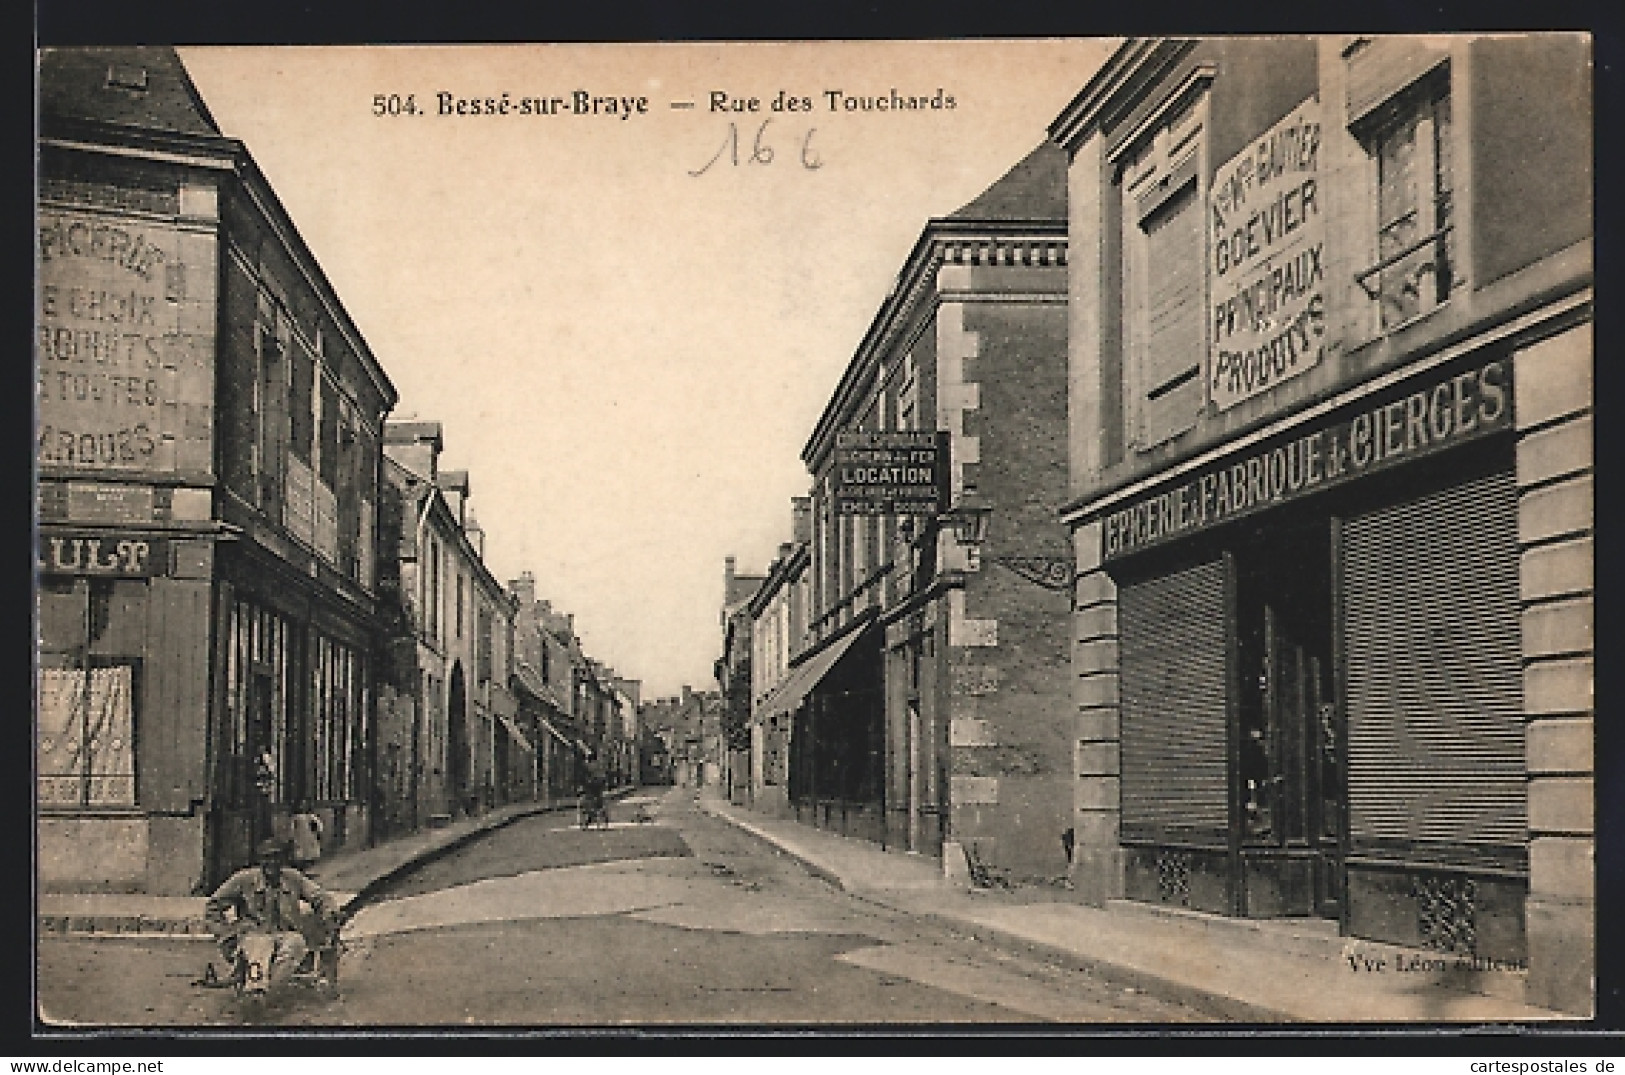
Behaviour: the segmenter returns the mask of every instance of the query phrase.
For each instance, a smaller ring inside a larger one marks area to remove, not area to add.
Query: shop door
[[[1278,524],[1256,531],[1238,556],[1239,717],[1240,721],[1239,784],[1247,913],[1251,916],[1305,915],[1339,918],[1343,888],[1339,828],[1344,794],[1338,761],[1339,742],[1332,684],[1330,527],[1325,521],[1298,526]]]

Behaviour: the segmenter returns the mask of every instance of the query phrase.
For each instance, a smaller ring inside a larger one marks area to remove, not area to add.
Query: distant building
[[[516,721],[517,706],[509,685],[515,603],[482,562],[483,537],[468,505],[471,488],[467,472],[442,470],[438,463],[443,444],[439,422],[390,421],[385,428],[386,476],[400,507],[391,513],[399,528],[388,540],[398,563],[397,601],[402,612],[393,675],[379,729],[384,785],[403,807],[402,822],[413,827],[482,811],[528,792],[535,748]]]
[[[810,584],[807,574],[811,533],[811,499],[806,497],[793,498],[792,541],[781,544],[777,555],[748,607],[752,622],[751,644],[750,805],[779,816],[789,813],[790,712],[788,706],[779,704],[780,690],[792,677],[791,658],[807,650],[807,613]]]
[[[308,799],[325,821],[330,848],[368,841],[372,817],[372,678],[376,651],[375,536],[382,423],[397,393],[246,147],[222,135],[172,48],[44,49],[39,61],[37,429],[39,670],[37,708],[39,882],[46,888],[92,888],[176,894],[205,890],[250,860],[256,839],[285,831],[291,809]]]
[[[1076,853],[1073,880],[1086,900],[1129,899],[1228,916],[1328,918],[1349,936],[1528,965],[1527,1000],[1583,1013],[1594,1005],[1593,734],[1592,54],[1583,34],[1128,40],[1050,126],[1071,159],[1071,493],[1063,514],[1075,546]]]
[[[516,602],[514,691],[523,727],[530,729],[536,747],[537,797],[547,799],[563,799],[573,795],[580,782],[578,768],[588,752],[585,738],[573,715],[571,649],[559,636],[559,629],[570,621],[554,612],[549,601],[536,599],[536,578],[528,571],[508,584]]]
[[[720,614],[722,633],[722,653],[715,666],[715,677],[719,685],[722,705],[721,758],[723,765],[722,781],[729,799],[742,804],[748,799],[750,779],[750,728],[752,693],[752,622],[749,605],[765,576],[737,573],[735,556],[727,556],[725,560],[722,608]]]

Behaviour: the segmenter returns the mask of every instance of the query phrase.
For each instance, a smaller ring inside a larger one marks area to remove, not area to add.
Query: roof
[[[1067,216],[1067,152],[1047,139],[969,203],[949,215],[946,219],[988,221],[1013,220],[1065,220]]]
[[[64,48],[43,49],[39,61],[40,108],[42,119],[58,118],[221,138],[221,132],[173,47],[128,46],[122,47]]]

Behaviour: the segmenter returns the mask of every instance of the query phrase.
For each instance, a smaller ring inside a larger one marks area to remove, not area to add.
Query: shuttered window
[[[1225,848],[1228,844],[1229,815],[1226,666],[1226,564],[1221,559],[1119,588],[1122,834],[1125,839]]]
[[[1349,519],[1343,526],[1344,649],[1347,669],[1348,787],[1351,836],[1356,840],[1515,845],[1524,842],[1527,827],[1522,706],[1515,488],[1512,472],[1500,472],[1409,502]]]
[[[1134,440],[1142,448],[1151,448],[1192,427],[1205,401],[1201,370],[1205,349],[1205,232],[1197,170],[1197,157],[1187,136],[1179,163],[1169,163],[1164,136],[1159,148],[1151,147],[1124,164],[1123,201],[1122,295],[1128,413]]]

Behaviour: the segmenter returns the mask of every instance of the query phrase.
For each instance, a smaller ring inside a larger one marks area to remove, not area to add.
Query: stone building
[[[385,474],[393,501],[394,530],[386,536],[396,578],[393,593],[400,610],[390,685],[380,723],[380,752],[386,763],[382,777],[393,801],[402,804],[403,824],[412,828],[482,811],[513,797],[513,782],[534,771],[534,745],[516,723],[517,705],[510,687],[515,603],[483,563],[483,535],[468,505],[471,489],[468,473],[441,469],[442,434],[439,422],[413,420],[388,422],[385,431]]]
[[[724,771],[722,775],[725,794],[734,802],[743,804],[748,798],[750,782],[750,734],[752,691],[752,618],[749,605],[765,579],[763,575],[737,573],[735,557],[725,557],[723,603],[719,617],[722,630],[722,652],[714,667],[723,707],[722,726]]]
[[[1594,935],[1592,781],[1592,249],[1590,48],[1582,35],[1128,40],[1050,126],[1070,157],[1070,527],[1078,569],[1073,612],[1076,719],[1075,885],[1090,900],[1120,897],[1228,916],[1322,918],[1343,934],[1526,966],[1529,1001],[1583,1012],[1591,1007]]]
[[[249,860],[256,839],[283,831],[293,806],[309,800],[325,821],[330,847],[368,841],[372,815],[372,680],[377,641],[374,547],[382,423],[397,393],[245,145],[222,134],[172,48],[84,48],[41,52],[37,256],[38,689],[37,702],[39,883],[45,887],[184,893],[206,889]]]
[[[1066,584],[1070,566],[1067,536],[1057,517],[1066,495],[1066,160],[1060,149],[1046,141],[969,204],[926,225],[816,424],[802,454],[813,480],[806,648],[793,655],[791,680],[758,709],[791,715],[789,801],[801,821],[945,860],[945,868],[1053,879],[1068,868],[1063,837],[1071,817],[1072,763]],[[924,513],[846,514],[840,494],[842,438],[902,434],[947,441],[949,470],[940,477],[945,500]]]
[[[793,499],[792,541],[783,543],[748,608],[752,619],[751,654],[750,779],[748,801],[754,808],[781,816],[788,812],[790,721],[786,707],[779,704],[780,692],[792,674],[791,657],[807,649],[807,612],[810,581],[807,574],[811,533],[811,498],[797,497]]]

